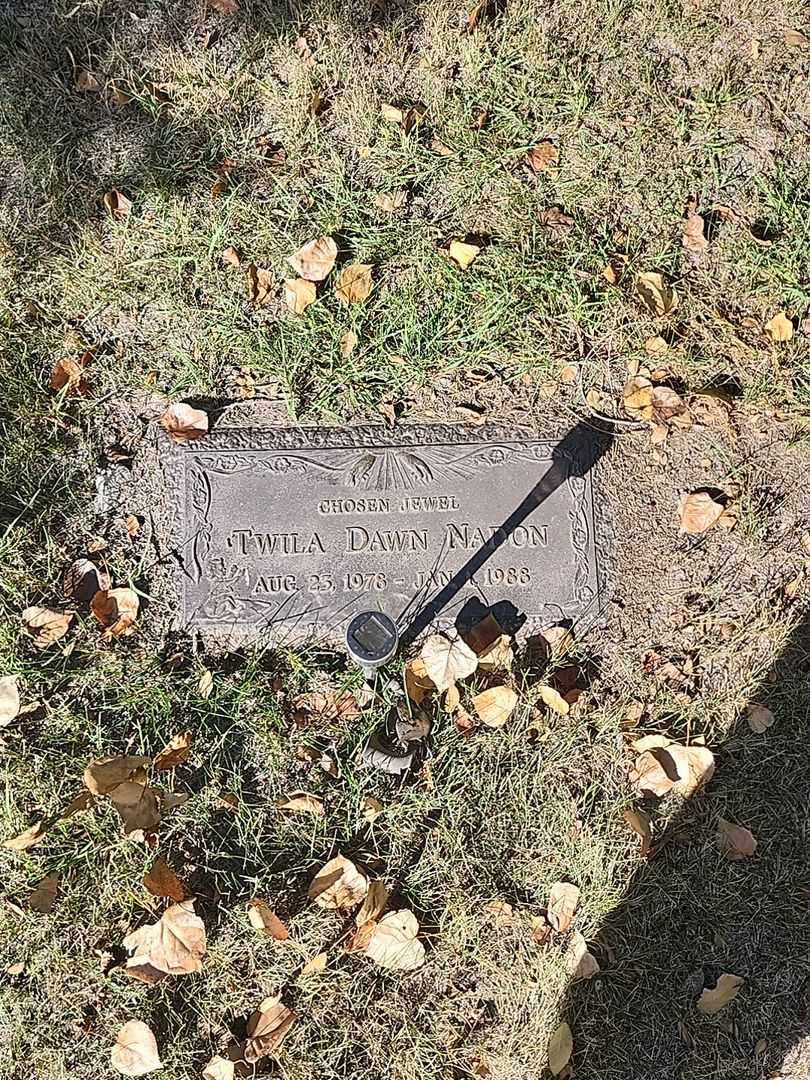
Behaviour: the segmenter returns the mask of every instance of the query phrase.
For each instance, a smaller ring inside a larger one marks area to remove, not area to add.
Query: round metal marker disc
[[[385,663],[395,655],[399,639],[398,629],[394,621],[386,614],[376,611],[366,611],[358,614],[352,618],[346,629],[346,646],[351,658],[361,666],[375,668]]]

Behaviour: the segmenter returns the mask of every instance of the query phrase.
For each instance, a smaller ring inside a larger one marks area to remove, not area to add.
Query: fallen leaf
[[[123,637],[133,634],[136,628],[135,623],[138,614],[139,602],[137,594],[130,588],[116,588],[98,591],[91,600],[91,610],[96,619],[105,629],[102,636],[106,640],[112,636]]]
[[[162,810],[164,815],[174,809],[181,807],[187,803],[190,797],[188,794],[179,794],[167,793],[159,789],[155,789],[156,793],[160,799]]]
[[[130,1020],[122,1026],[117,1035],[110,1057],[112,1067],[124,1075],[131,1077],[139,1077],[155,1071],[163,1067],[159,1057],[156,1039],[150,1028],[140,1020]]]
[[[223,264],[238,267],[241,263],[241,255],[237,248],[231,245],[227,245],[223,250],[220,256],[220,259]]]
[[[551,927],[544,916],[536,916],[532,915],[530,920],[532,929],[532,939],[536,944],[545,945],[548,943],[551,933]]]
[[[326,968],[328,960],[328,954],[323,952],[310,959],[302,968],[299,975],[303,976],[322,973]]]
[[[275,280],[271,271],[251,263],[248,267],[246,273],[247,288],[249,302],[255,306],[263,306],[271,298],[275,285]]]
[[[566,957],[567,968],[574,981],[581,980],[587,980],[599,973],[600,967],[598,962],[588,949],[585,939],[580,932],[574,931],[571,936],[569,947]]]
[[[339,346],[340,355],[345,358],[351,355],[358,343],[358,335],[352,330],[348,330],[341,336]]]
[[[79,358],[69,357],[60,358],[54,363],[50,376],[50,387],[57,391],[65,389],[70,393],[86,396],[89,391],[89,386],[84,376],[84,366],[88,363],[92,356],[91,352],[85,352]]]
[[[236,1066],[234,1061],[216,1055],[208,1063],[203,1070],[202,1075],[202,1080],[235,1080],[236,1075],[235,1070]]]
[[[24,630],[32,639],[35,648],[45,648],[60,639],[67,633],[74,613],[57,611],[49,608],[38,606],[33,606],[25,609],[21,616]]]
[[[102,90],[102,83],[94,73],[85,69],[80,69],[76,74],[74,82],[74,88],[80,92],[98,92]]]
[[[697,1010],[706,1015],[712,1015],[718,1012],[736,997],[745,980],[741,976],[725,973],[720,975],[715,988],[703,990],[697,1003]]]
[[[27,907],[42,914],[50,913],[55,902],[60,879],[59,873],[52,873],[45,876],[39,883],[29,896],[27,900]]]
[[[460,692],[457,685],[454,684],[445,691],[443,707],[446,714],[453,714],[460,704]]]
[[[486,671],[510,671],[514,660],[514,653],[509,635],[502,634],[485,652],[479,654],[479,668]]]
[[[328,690],[330,691],[315,691],[298,695],[291,703],[295,722],[300,726],[316,723],[323,724],[330,724],[340,721],[350,721],[360,717],[360,710],[354,695],[347,691]]]
[[[667,341],[659,335],[654,335],[646,339],[644,343],[644,349],[648,356],[659,356],[667,352],[669,347]]]
[[[120,815],[123,823],[125,835],[132,839],[141,839],[140,833],[151,833],[157,829],[162,819],[162,809],[157,792],[148,785],[130,781],[126,781],[109,790],[108,796]]]
[[[159,419],[160,424],[174,442],[179,443],[186,443],[203,437],[209,431],[209,422],[207,413],[182,402],[177,402],[169,406]]]
[[[305,244],[292,255],[287,260],[296,271],[300,277],[312,282],[324,280],[332,270],[338,254],[337,245],[331,236],[323,236]]]
[[[178,904],[185,899],[185,892],[181,881],[161,854],[155,860],[148,872],[144,875],[143,884],[153,896],[169,898]]]
[[[297,1018],[296,1014],[282,1003],[280,996],[265,999],[248,1020],[246,1028],[247,1038],[244,1048],[245,1060],[252,1064],[278,1049],[290,1028]]]
[[[800,30],[791,28],[785,31],[783,37],[785,44],[792,47],[805,47],[810,46],[810,37]]]
[[[557,162],[559,155],[557,148],[550,140],[543,140],[528,151],[525,158],[526,162],[534,174],[547,171]]]
[[[18,962],[7,966],[4,970],[6,975],[13,977],[23,974],[26,970],[26,966],[24,962]]]
[[[732,823],[721,818],[718,823],[717,839],[721,852],[731,861],[738,861],[751,856],[755,853],[757,846],[757,841],[753,834],[746,828]]]
[[[0,678],[0,728],[8,726],[16,717],[20,710],[20,700],[18,687],[19,675],[10,675]]]
[[[360,904],[366,897],[369,887],[368,880],[355,864],[343,856],[339,854],[328,862],[317,872],[308,889],[308,897],[321,907],[341,911],[348,911]]]
[[[704,233],[706,223],[704,217],[696,212],[696,200],[691,199],[687,208],[686,216],[682,224],[682,245],[684,249],[694,255],[699,255],[708,247],[709,242]]]
[[[214,681],[212,672],[208,668],[203,668],[198,679],[197,691],[204,700],[210,698],[213,689]]]
[[[493,924],[497,929],[504,929],[513,928],[519,926],[521,921],[519,916],[515,913],[512,905],[505,901],[501,900],[495,900],[484,905],[483,910],[490,917]]]
[[[49,822],[40,819],[22,833],[15,837],[4,841],[2,845],[5,849],[17,851],[21,851],[28,850],[43,839],[46,834],[49,827]]]
[[[680,496],[678,507],[678,511],[680,519],[680,527],[683,532],[690,535],[697,535],[706,531],[718,522],[724,512],[724,507],[713,499],[709,493],[704,491],[700,491]]]
[[[258,931],[266,936],[280,941],[289,939],[289,932],[285,924],[278,917],[264,900],[257,898],[252,898],[247,905],[247,913],[250,924]]]
[[[666,281],[662,274],[655,272],[639,273],[635,279],[635,290],[642,302],[651,314],[657,316],[663,316],[674,312],[678,306],[678,296],[675,288]]]
[[[509,718],[517,705],[518,697],[515,691],[506,686],[495,686],[476,695],[472,698],[472,704],[482,723],[488,728],[498,728],[503,726]]]
[[[558,881],[553,884],[550,890],[546,917],[553,929],[561,933],[566,932],[570,926],[579,901],[580,891],[576,885],[568,882]]]
[[[607,282],[612,285],[618,285],[627,269],[629,262],[629,256],[622,253],[612,255],[609,261],[603,268],[602,275]]]
[[[434,634],[425,639],[420,655],[423,662],[426,676],[431,680],[438,690],[442,691],[472,674],[478,666],[478,658],[471,648],[459,636],[451,637],[441,634]]]
[[[560,239],[566,236],[574,226],[574,219],[563,212],[562,207],[552,206],[538,211],[538,222],[541,228],[545,229],[552,239]]]
[[[325,812],[323,801],[320,797],[303,791],[297,791],[275,802],[278,810],[289,812],[301,812],[323,817]]]
[[[369,922],[376,922],[383,913],[389,897],[388,889],[382,880],[374,880],[369,885],[368,892],[361,907],[355,917],[355,922],[358,928]]]
[[[686,417],[687,409],[685,403],[677,392],[666,386],[655,386],[652,391],[651,402],[654,415],[660,423],[668,423],[674,420],[682,426],[686,423],[692,422]]]
[[[574,637],[572,632],[568,627],[561,625],[552,625],[541,630],[540,634],[548,647],[552,658],[558,658],[574,646]]]
[[[450,258],[459,266],[461,270],[467,270],[480,253],[481,249],[478,245],[457,240],[453,240],[448,244],[447,252]]]
[[[405,206],[408,200],[408,191],[401,189],[390,193],[385,193],[377,194],[374,198],[374,206],[381,211],[389,213],[393,212]]]
[[[765,324],[766,331],[774,342],[786,342],[792,339],[794,335],[794,325],[791,319],[789,319],[783,310],[774,316]]]
[[[534,690],[549,708],[561,715],[567,715],[570,710],[570,704],[559,692],[552,687],[546,684],[540,684]]]
[[[185,730],[174,735],[164,748],[155,756],[153,765],[156,770],[162,770],[174,768],[186,761],[189,755],[193,742],[193,734],[191,730]]]
[[[381,111],[383,119],[390,123],[398,124],[406,134],[410,133],[414,126],[421,122],[426,114],[426,107],[421,102],[411,107],[404,108],[391,104],[383,104]]]
[[[221,14],[228,16],[235,14],[239,11],[238,3],[234,0],[208,0],[210,6]]]
[[[631,417],[641,420],[651,420],[653,416],[653,385],[650,379],[636,374],[626,382],[623,391],[623,403],[625,410]]]
[[[775,717],[772,711],[766,707],[761,705],[749,705],[746,710],[746,717],[749,728],[756,733],[762,733],[774,724]]]
[[[284,283],[285,291],[285,302],[288,308],[296,315],[301,315],[316,299],[316,285],[312,282],[299,277],[295,279],[285,279]]]
[[[83,783],[93,795],[102,796],[107,794],[115,787],[124,782],[132,780],[135,775],[139,773],[151,764],[151,758],[137,755],[107,756],[91,761],[85,769],[83,775]]]
[[[631,777],[640,793],[661,796],[674,792],[684,797],[689,797],[712,778],[715,768],[713,755],[707,747],[696,745],[686,747],[670,742],[666,747],[659,747],[643,751],[636,759]]]
[[[369,796],[364,798],[361,807],[362,816],[367,823],[371,823],[383,812],[384,808],[383,803],[378,799]]]
[[[97,592],[109,589],[111,585],[109,574],[95,565],[91,560],[83,558],[74,561],[66,573],[64,581],[64,591],[66,596],[81,603],[89,603]]]
[[[123,220],[130,216],[133,204],[131,200],[120,191],[113,189],[104,194],[102,202],[105,208],[113,219],[118,221]]]
[[[646,856],[649,852],[651,845],[652,833],[650,817],[643,811],[630,808],[623,812],[623,818],[632,829],[641,839],[641,852],[642,856]]]
[[[417,970],[425,963],[425,947],[418,939],[419,923],[411,911],[404,909],[384,915],[375,927],[366,949],[366,955],[380,966],[388,970],[407,972]]]
[[[358,263],[345,266],[340,272],[335,283],[335,291],[340,301],[346,305],[365,301],[371,293],[373,284],[372,279],[372,265]]]
[[[194,912],[194,899],[168,907],[158,922],[141,927],[124,938],[123,946],[134,954],[126,963],[125,973],[148,983],[158,982],[168,975],[179,975],[190,974],[201,970],[203,958],[206,952],[206,937],[204,923]]]
[[[565,1070],[569,1063],[573,1050],[573,1044],[572,1033],[569,1025],[563,1021],[552,1034],[548,1046],[548,1065],[553,1076],[558,1076]]]
[[[435,135],[431,138],[430,147],[431,151],[443,157],[453,157],[455,152],[437,135]]]

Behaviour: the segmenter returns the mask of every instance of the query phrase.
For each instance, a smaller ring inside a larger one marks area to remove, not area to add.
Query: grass
[[[523,0],[487,12],[467,35],[464,10],[441,5],[380,5],[365,13],[331,4],[272,9],[245,1],[232,19],[188,3],[37,3],[0,15],[0,320],[4,451],[0,464],[0,673],[17,672],[31,711],[2,734],[0,832],[10,837],[78,792],[85,763],[104,753],[155,753],[177,729],[193,728],[196,749],[169,785],[193,796],[162,828],[159,848],[188,883],[209,931],[204,973],[149,988],[106,969],[128,931],[161,911],[140,883],[154,853],[125,840],[109,806],[60,824],[31,854],[1,853],[0,970],[24,962],[23,975],[0,975],[0,1077],[107,1077],[109,1048],[121,1023],[135,1016],[154,1026],[168,1077],[194,1078],[259,1001],[282,988],[300,1017],[278,1058],[284,1077],[468,1077],[482,1058],[497,1080],[540,1074],[549,1033],[564,1014],[571,1022],[580,1077],[757,1077],[806,1064],[802,1010],[806,965],[803,768],[806,648],[800,613],[778,591],[803,563],[797,536],[808,523],[802,419],[808,403],[808,215],[808,49],[783,44],[784,29],[807,27],[807,9],[778,3],[636,9],[604,0],[540,10]],[[99,533],[107,534],[112,575],[149,593],[155,551],[94,510],[96,465],[114,443],[148,438],[132,404],[145,394],[216,401],[241,396],[235,375],[245,369],[260,389],[278,384],[279,407],[292,423],[376,420],[381,401],[400,401],[408,418],[460,419],[455,406],[474,403],[492,420],[579,414],[580,392],[600,388],[607,411],[618,408],[628,360],[646,361],[644,339],[661,332],[670,344],[666,362],[685,391],[731,375],[741,390],[729,433],[708,425],[674,439],[668,464],[655,463],[641,435],[620,440],[611,459],[620,511],[618,599],[605,624],[578,647],[599,670],[581,719],[538,717],[527,694],[507,728],[466,739],[437,716],[429,773],[404,784],[357,767],[356,750],[383,710],[330,730],[295,729],[283,699],[320,685],[357,687],[358,676],[333,654],[250,651],[229,657],[196,657],[159,637],[160,596],[153,596],[137,637],[106,646],[81,614],[65,649],[36,652],[19,630],[19,612],[30,603],[61,603],[62,570]],[[413,976],[388,975],[335,946],[343,926],[305,902],[308,877],[338,849],[382,875],[423,926],[429,963]],[[662,855],[644,864],[620,814],[633,800],[624,713],[631,700],[645,703],[642,731],[706,737],[718,756],[717,779],[694,803],[656,811]],[[341,260],[373,263],[376,287],[368,303],[347,311],[327,289],[300,319],[285,313],[279,294],[261,309],[248,305],[243,269],[251,260],[283,280],[287,255],[323,232],[338,238]],[[559,878],[583,889],[576,926],[593,945],[605,974],[590,984],[569,986],[563,937],[541,950],[526,929]],[[676,537],[671,511],[679,491],[712,481],[738,484],[739,528],[695,544]],[[616,252],[627,254],[629,271],[660,270],[677,283],[678,313],[662,321],[645,314],[626,285],[608,286],[601,269]],[[642,669],[647,649],[699,658],[695,695],[684,701]],[[697,265],[681,251],[680,223],[690,195],[702,209],[730,207]],[[87,399],[50,390],[50,367],[82,341],[95,347]],[[745,996],[720,1017],[695,1020],[695,994],[723,969],[747,976]],[[711,840],[719,815],[749,825],[761,841],[757,861],[722,863]],[[259,939],[245,920],[245,902],[263,895],[290,924],[293,945]],[[273,800],[299,786],[324,795],[326,818],[282,818]],[[750,738],[734,723],[748,700],[768,700],[779,716],[772,733]],[[458,272],[439,250],[451,237],[483,236],[483,251],[467,273]],[[28,912],[23,900],[46,872],[64,875],[54,914]],[[408,135],[379,119],[382,104],[425,102],[426,119]],[[532,178],[521,162],[541,138],[559,147],[557,167]],[[338,780],[298,759],[301,742],[333,753],[342,768]],[[483,905],[504,898],[523,914],[520,927],[495,929]],[[783,308],[796,320],[794,340],[775,347],[762,327]],[[564,236],[549,236],[537,212],[559,205],[575,220]],[[111,187],[133,199],[132,215],[114,222],[100,205]],[[374,195],[404,189],[409,202],[393,214],[376,209]],[[264,134],[285,146],[286,163],[272,166],[255,141]],[[301,962],[323,950],[331,957],[323,976],[298,977]],[[211,198],[217,165],[234,161],[227,191]],[[360,811],[365,796],[380,798],[386,810],[369,826]],[[94,71],[104,92],[75,90],[78,70]],[[223,267],[219,253],[230,243],[243,253],[243,268]],[[215,672],[211,699],[196,692],[203,662]],[[558,373],[579,363],[577,388],[560,386]],[[539,747],[527,737],[533,719],[551,729]],[[359,344],[347,359],[338,341],[351,328]],[[316,88],[327,103],[317,118],[307,112]],[[314,53],[308,66],[295,45],[303,34]],[[110,100],[112,86],[132,96],[123,108]]]

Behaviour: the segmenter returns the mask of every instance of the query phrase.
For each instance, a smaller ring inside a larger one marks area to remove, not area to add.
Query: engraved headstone
[[[178,506],[175,534],[181,627],[225,640],[259,639],[273,645],[311,639],[340,642],[351,617],[364,610],[379,610],[394,618],[406,641],[430,630],[473,622],[489,607],[508,629],[528,633],[558,620],[576,620],[593,610],[598,599],[605,555],[600,512],[595,513],[595,465],[605,446],[599,435],[581,426],[556,442],[496,429],[413,426],[390,431],[381,428],[220,430],[190,444],[167,446],[164,461]]]

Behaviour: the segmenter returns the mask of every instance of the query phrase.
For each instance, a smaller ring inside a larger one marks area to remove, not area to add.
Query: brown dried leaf
[[[74,613],[57,611],[49,608],[38,606],[33,606],[25,609],[21,616],[24,630],[32,639],[34,646],[41,649],[61,639],[67,633]]]
[[[324,816],[325,811],[323,801],[320,797],[303,791],[296,791],[281,799],[276,801],[275,805],[279,810],[289,812],[299,812],[311,814],[317,816]]]
[[[746,828],[732,823],[721,818],[718,823],[717,841],[721,851],[730,861],[738,861],[751,856],[755,853],[757,846],[757,841],[753,834]]]
[[[16,717],[20,710],[20,700],[18,687],[19,675],[10,675],[0,678],[0,728],[8,726]]]
[[[174,768],[187,760],[192,746],[194,737],[191,730],[185,730],[174,735],[164,748],[155,756],[153,765],[156,770],[162,770]]]
[[[684,417],[687,411],[686,406],[681,397],[672,389],[666,386],[655,386],[652,391],[651,401],[654,414],[657,420],[662,423],[666,423],[680,417]]]
[[[328,954],[324,952],[315,956],[306,963],[302,968],[299,975],[303,976],[322,973],[326,968],[328,961]]]
[[[111,1051],[110,1060],[113,1068],[127,1077],[139,1077],[155,1071],[163,1067],[159,1057],[156,1039],[150,1028],[140,1020],[130,1020],[121,1027]]]
[[[786,312],[782,311],[773,316],[765,325],[766,331],[774,342],[786,342],[792,339],[794,335],[794,325],[791,319],[787,317]]]
[[[503,726],[509,718],[517,705],[518,697],[515,691],[506,686],[495,686],[476,695],[472,698],[472,704],[482,723],[488,728],[498,728]]]
[[[800,30],[793,28],[785,30],[783,37],[785,44],[791,47],[806,47],[810,46],[810,37]]]
[[[174,442],[181,443],[186,443],[203,437],[209,431],[209,422],[207,413],[182,402],[176,402],[168,407],[158,421]]]
[[[478,245],[457,240],[453,240],[449,244],[446,250],[451,260],[456,263],[459,268],[466,271],[474,261],[480,253],[481,249]]]
[[[263,306],[271,299],[275,284],[275,280],[271,271],[252,263],[247,267],[246,278],[249,302],[255,306]]]
[[[355,923],[359,928],[369,922],[376,922],[382,914],[386,906],[389,896],[388,890],[384,882],[380,880],[375,880],[369,884],[368,892],[359,911],[355,917]]]
[[[368,880],[363,872],[350,860],[339,854],[321,868],[314,877],[308,889],[308,897],[320,907],[342,911],[350,911],[364,900],[369,890]]]
[[[725,973],[719,976],[715,988],[703,990],[697,1003],[697,1010],[704,1015],[712,1015],[718,1012],[736,997],[745,980],[741,976]]]
[[[543,140],[528,151],[525,160],[532,172],[536,174],[547,171],[558,161],[559,153],[556,146],[549,140]]]
[[[316,299],[316,287],[314,283],[301,278],[284,280],[285,292],[285,302],[288,308],[296,315],[301,315]]]
[[[681,530],[690,535],[697,535],[706,531],[718,522],[724,512],[724,507],[719,503],[713,500],[710,494],[704,491],[700,491],[682,495],[679,500],[678,509]]]
[[[168,898],[177,903],[182,902],[185,898],[185,893],[182,883],[179,878],[171,868],[163,856],[159,855],[143,878],[143,883],[147,890],[154,896]]]
[[[345,266],[339,273],[335,286],[335,291],[340,301],[346,305],[365,301],[371,293],[373,285],[372,276],[372,265],[358,263]]]
[[[235,14],[239,11],[238,3],[234,0],[208,0],[210,6],[221,14],[228,16]]]
[[[119,784],[132,780],[135,775],[140,772],[151,764],[151,758],[137,755],[123,755],[93,759],[84,770],[83,778],[84,784],[93,795],[102,796],[107,794]]]
[[[511,671],[514,655],[511,640],[508,635],[503,634],[485,651],[479,655],[479,668],[486,671]]]
[[[420,705],[424,699],[436,690],[436,686],[427,674],[426,668],[422,656],[417,656],[407,662],[404,669],[404,685],[407,696],[415,705]]]
[[[315,691],[298,695],[291,703],[295,721],[300,726],[312,724],[329,724],[341,721],[350,721],[360,716],[360,710],[356,699],[352,693],[347,691],[328,690],[324,692]]]
[[[111,585],[109,574],[95,565],[90,559],[82,558],[74,561],[66,573],[64,581],[64,591],[66,596],[81,603],[89,603],[97,592],[109,589]]]
[[[377,194],[374,198],[374,206],[383,212],[390,213],[402,208],[408,202],[408,191],[401,189],[393,192]]]
[[[553,206],[542,209],[538,213],[538,221],[541,228],[545,229],[552,239],[561,239],[567,235],[574,226],[574,219],[562,211],[562,207]]]
[[[244,1046],[245,1060],[252,1064],[278,1049],[297,1016],[293,1011],[281,1003],[281,997],[266,998],[248,1020],[246,1030],[248,1037]]]
[[[146,925],[131,933],[124,939],[123,946],[135,954],[127,961],[125,972],[129,975],[151,983],[158,981],[166,975],[177,975],[190,974],[200,970],[206,951],[206,937],[204,923],[194,912],[194,899],[169,906],[157,923]]]
[[[86,69],[80,69],[76,74],[74,82],[74,88],[80,92],[98,92],[102,90],[102,83],[94,73]]]
[[[486,903],[483,907],[483,911],[491,918],[492,924],[498,929],[504,929],[513,928],[519,926],[521,922],[520,917],[514,911],[512,905],[505,901],[501,900],[497,900]]]
[[[367,823],[371,823],[383,812],[384,808],[383,804],[380,800],[370,796],[366,796],[363,800],[361,807],[362,816]]]
[[[674,792],[684,797],[689,797],[710,780],[714,772],[714,756],[707,747],[695,745],[687,747],[672,743],[666,746],[645,750],[637,757],[631,777],[640,793],[661,796]]]
[[[706,223],[704,217],[696,212],[696,202],[693,198],[689,204],[685,218],[682,224],[682,245],[684,249],[694,255],[699,255],[708,247],[709,242],[704,233]]]
[[[204,1068],[202,1074],[202,1080],[235,1080],[236,1072],[235,1073],[236,1065],[234,1061],[215,1055]]]
[[[19,835],[3,842],[2,847],[9,850],[20,851],[28,850],[44,838],[51,823],[44,820],[39,820]]]
[[[636,374],[626,382],[623,391],[623,402],[625,410],[631,417],[641,420],[652,420],[654,411],[653,406],[653,386],[651,381],[647,378]]]
[[[655,272],[639,273],[635,279],[635,290],[639,298],[650,313],[655,316],[663,316],[674,312],[678,306],[678,296],[674,287],[666,281],[662,274]]]
[[[340,355],[345,358],[351,355],[358,343],[358,335],[352,330],[348,330],[341,336],[339,345]]]
[[[453,714],[460,705],[460,692],[457,685],[455,683],[444,692],[444,700],[443,704],[444,712],[449,715]]]
[[[772,711],[766,707],[761,705],[749,705],[746,711],[746,717],[749,728],[756,733],[762,733],[774,724],[775,717]]]
[[[227,245],[223,250],[220,256],[221,264],[237,267],[241,265],[241,255],[237,248],[231,245]]]
[[[313,282],[324,280],[332,270],[338,253],[337,245],[331,236],[324,236],[306,243],[291,256],[287,260],[296,271],[300,277]]]
[[[290,935],[287,927],[263,899],[253,898],[247,903],[247,912],[249,921],[254,928],[265,936],[278,940],[288,940]]]
[[[109,790],[108,796],[118,811],[122,819],[125,834],[128,838],[140,840],[143,834],[154,832],[158,827],[162,819],[162,806],[157,792],[146,784],[130,781],[126,781]]]
[[[601,970],[598,962],[588,949],[585,939],[580,932],[574,931],[571,936],[569,947],[566,957],[566,964],[569,972],[572,976],[573,981],[590,979]]]
[[[59,873],[51,873],[42,879],[27,899],[27,905],[30,909],[43,914],[50,913],[55,902],[60,879]]]
[[[420,656],[423,662],[426,675],[440,691],[445,690],[455,683],[462,680],[472,674],[478,666],[478,658],[471,648],[459,636],[451,637],[442,634],[435,634],[426,638],[422,646]]]
[[[636,809],[629,808],[623,812],[623,818],[632,829],[641,839],[641,855],[646,856],[650,851],[652,836],[651,822],[649,816],[643,811]]]
[[[366,955],[380,966],[388,970],[405,972],[417,970],[425,963],[425,947],[418,939],[419,923],[411,911],[404,909],[386,915],[378,922],[374,929],[366,949]]]
[[[72,357],[67,357],[59,359],[55,362],[50,375],[50,387],[57,391],[65,389],[70,393],[86,396],[89,391],[89,386],[84,376],[84,368],[92,357],[92,353],[87,351],[78,358]]]
[[[134,590],[127,588],[115,588],[98,591],[91,600],[91,611],[99,623],[105,628],[102,637],[108,639],[113,636],[118,637],[127,637],[135,632],[139,605],[138,597]]]
[[[568,882],[558,881],[552,885],[547,906],[547,920],[555,931],[563,933],[569,929],[579,901],[580,891],[576,885]]]
[[[547,684],[541,684],[533,689],[548,707],[560,715],[567,715],[570,710],[570,704],[557,690]]]
[[[553,1076],[559,1076],[568,1067],[573,1051],[573,1042],[571,1030],[568,1024],[563,1022],[553,1032],[548,1045],[548,1066]]]
[[[104,194],[102,201],[105,208],[113,219],[118,221],[126,219],[131,213],[133,204],[131,200],[120,191],[113,189]]]

